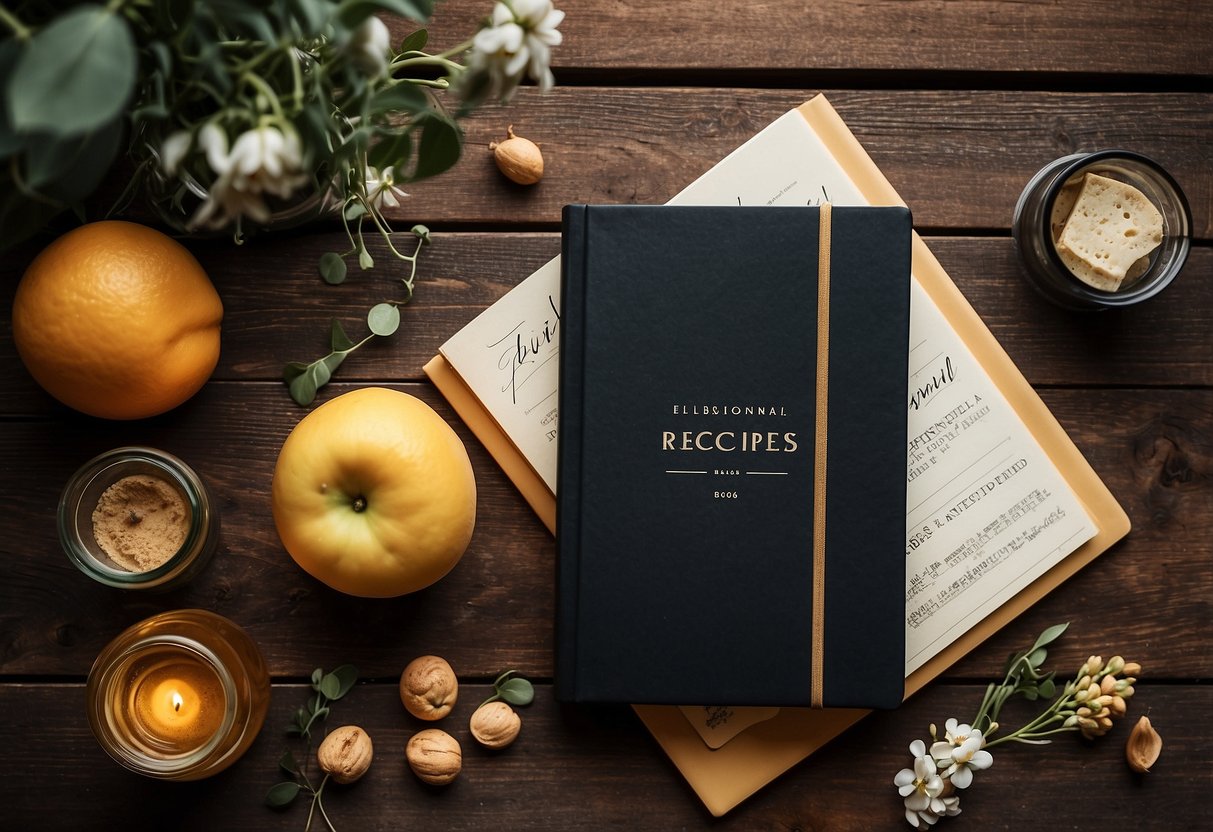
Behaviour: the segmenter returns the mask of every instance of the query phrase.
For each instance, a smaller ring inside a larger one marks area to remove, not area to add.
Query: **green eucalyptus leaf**
[[[428,108],[429,101],[425,92],[418,85],[402,82],[376,92],[369,102],[370,109],[373,113],[380,114],[393,112],[420,113]]]
[[[1027,657],[1025,662],[1034,670],[1040,667],[1047,657],[1047,650],[1042,647],[1034,649]]]
[[[285,772],[289,774],[296,775],[300,773],[299,767],[292,752],[288,751],[279,758],[279,767]]]
[[[341,24],[352,29],[359,25],[368,17],[377,12],[386,12],[408,18],[420,22],[425,22],[430,17],[433,7],[433,0],[343,0],[337,11],[337,17]]]
[[[357,681],[358,677],[358,669],[355,665],[345,664],[333,670],[331,674],[338,679],[340,684],[338,695],[330,698],[335,699],[343,698],[353,688]]]
[[[357,201],[353,201],[346,208],[343,215],[346,221],[350,221],[366,214],[366,209],[364,203]]]
[[[371,148],[368,154],[368,163],[377,168],[382,169],[390,166],[402,171],[412,152],[412,140],[408,133],[402,130],[385,135]]]
[[[265,803],[269,806],[275,808],[280,808],[289,805],[297,796],[301,789],[300,784],[295,782],[281,782],[270,788],[265,797]]]
[[[1051,699],[1056,695],[1056,685],[1052,678],[1044,680],[1037,686],[1041,696],[1046,698]]]
[[[6,157],[21,149],[29,137],[20,135],[10,123],[8,100],[9,96],[8,87],[10,83],[16,84],[13,68],[20,56],[21,44],[15,37],[0,42],[0,79],[6,79],[0,82],[0,158]]]
[[[328,383],[332,375],[346,358],[348,353],[342,352],[334,352],[320,360],[316,365],[317,386],[318,388]]]
[[[1031,650],[1034,651],[1038,648],[1046,646],[1050,644],[1062,635],[1068,627],[1069,621],[1061,624],[1050,627],[1043,631],[1032,646]]]
[[[424,27],[413,32],[409,35],[405,37],[400,46],[400,52],[419,51],[423,49],[428,41],[428,31]]]
[[[367,316],[367,322],[370,329],[374,334],[384,337],[394,334],[399,327],[401,319],[399,308],[389,303],[380,303],[372,307]]]
[[[311,675],[310,680],[313,687],[317,686],[324,675],[323,669],[318,667],[314,669]]]
[[[10,82],[8,107],[14,127],[21,131],[44,131],[56,136],[69,136],[97,129],[120,115],[134,91],[138,61],[135,41],[124,17],[97,5],[87,3],[62,14],[32,37],[19,57]]]
[[[350,350],[354,345],[345,332],[342,326],[338,320],[334,318],[331,323],[330,334],[331,349],[335,352],[342,352]],[[313,679],[313,683],[318,683],[320,678],[320,670],[318,669],[317,674]]]
[[[308,365],[300,362],[290,362],[284,367],[283,376],[283,380],[288,384],[296,378],[306,372]]]
[[[309,405],[316,397],[318,386],[312,373],[305,371],[295,378],[288,382],[288,389],[293,401],[302,406]],[[308,370],[310,370],[313,365],[309,365]]]
[[[410,229],[411,233],[423,241],[423,243],[428,244],[432,242],[431,237],[431,233],[427,226],[419,224],[417,224]]]
[[[331,673],[324,676],[319,683],[319,687],[322,694],[330,700],[337,699],[340,692],[341,684],[339,679]]]
[[[347,267],[342,257],[334,252],[327,252],[321,256],[318,267],[321,275],[325,282],[331,285],[338,285],[345,281],[347,273]]]
[[[331,7],[323,0],[290,0],[290,5],[302,25],[305,32],[310,35],[316,35],[320,33],[331,13]]]
[[[532,685],[528,680],[521,678],[511,678],[502,683],[497,689],[499,694],[507,703],[517,706],[525,706],[531,704],[534,698],[534,690]]]
[[[123,120],[118,118],[94,131],[73,138],[57,139],[47,136],[30,144],[26,154],[27,165],[26,178],[29,186],[46,196],[65,204],[79,201],[90,195],[99,184],[120,152],[124,128]]]
[[[362,270],[367,270],[373,268],[374,264],[374,259],[367,250],[364,248],[359,251],[359,264]]]
[[[416,165],[411,179],[417,180],[437,175],[451,168],[459,159],[462,149],[462,134],[458,126],[446,116],[436,111],[431,111],[420,120],[422,133],[418,149]]]

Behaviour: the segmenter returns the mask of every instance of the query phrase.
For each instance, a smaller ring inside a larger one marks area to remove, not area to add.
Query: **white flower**
[[[556,29],[565,17],[564,12],[553,8],[552,0],[513,0],[509,3],[499,0],[493,7],[489,24],[475,35],[469,65],[473,75],[487,74],[491,96],[507,99],[526,74],[546,92],[555,83],[550,67],[551,48],[562,43],[562,34]]]
[[[946,721],[946,739],[932,744],[929,755],[940,764],[948,766],[942,775],[958,788],[965,789],[972,783],[973,771],[989,768],[992,764],[992,755],[983,749],[984,739],[981,731],[966,724],[959,724],[954,718]]]
[[[199,131],[198,143],[207,154],[208,162],[218,176],[209,186],[206,198],[190,220],[190,227],[222,228],[244,216],[261,223],[269,221],[271,214],[263,196],[269,194],[285,199],[309,179],[302,171],[303,157],[300,139],[293,129],[264,126],[249,130],[239,136],[229,152],[226,134],[212,122]]]
[[[378,77],[387,73],[391,46],[391,37],[388,28],[378,17],[372,15],[365,19],[361,25],[354,31],[348,45],[351,60],[361,69],[372,77]]]
[[[228,172],[231,167],[228,152],[229,145],[226,133],[215,122],[209,122],[200,129],[198,136],[198,146],[205,152],[209,165],[218,176]]]
[[[399,199],[409,195],[394,184],[394,168],[389,166],[380,171],[373,166],[366,166],[364,177],[367,198],[376,209],[382,210],[384,206],[395,207],[399,206]]]
[[[914,758],[913,769],[903,769],[895,775],[894,784],[903,798],[907,812],[907,819],[920,811],[930,809],[933,802],[937,800],[944,788],[943,780],[938,774],[935,760],[928,754],[924,743],[920,740],[916,740],[908,747]]]
[[[169,135],[164,141],[161,147],[159,157],[162,170],[169,176],[175,175],[192,142],[192,136],[189,131],[179,130]]]

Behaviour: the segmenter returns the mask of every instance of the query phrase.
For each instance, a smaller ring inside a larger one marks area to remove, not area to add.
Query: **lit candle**
[[[132,670],[129,698],[132,727],[149,748],[166,755],[188,753],[206,744],[221,727],[226,701],[222,684],[214,669],[187,651],[167,648],[134,666]]]

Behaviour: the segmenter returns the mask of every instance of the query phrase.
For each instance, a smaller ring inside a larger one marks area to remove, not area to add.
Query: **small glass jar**
[[[202,779],[224,770],[244,754],[262,727],[269,703],[270,681],[266,665],[255,644],[239,626],[224,617],[205,610],[191,609],[161,613],[129,627],[104,648],[94,663],[87,681],[88,719],[99,744],[116,761],[135,772],[158,779],[182,781]]]
[[[128,589],[171,589],[190,581],[206,564],[219,545],[219,519],[217,507],[205,485],[196,472],[178,458],[163,451],[145,447],[122,447],[107,452],[89,461],[70,478],[64,489],[58,508],[58,527],[61,544],[71,560],[84,574],[106,585]],[[163,481],[179,494],[188,512],[188,524],[181,546],[161,564],[145,571],[133,571],[118,564],[104,551],[96,536],[93,513],[106,490],[123,478],[137,475],[147,476]]]
[[[1024,189],[1016,205],[1012,225],[1013,238],[1028,282],[1045,297],[1063,307],[1079,310],[1100,310],[1133,305],[1156,295],[1175,279],[1185,263],[1189,251],[1192,220],[1188,202],[1178,184],[1158,163],[1140,153],[1111,149],[1094,152],[1073,154],[1054,161],[1037,172]],[[1114,292],[1097,289],[1078,279],[1063,263],[1054,244],[1054,206],[1059,194],[1068,183],[1077,183],[1088,172],[1124,182],[1140,190],[1161,213],[1163,220],[1163,241],[1148,255],[1149,261],[1141,274]]]

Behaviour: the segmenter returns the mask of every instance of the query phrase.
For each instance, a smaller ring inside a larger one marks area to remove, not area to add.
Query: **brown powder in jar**
[[[185,540],[190,522],[190,514],[182,495],[169,483],[156,477],[145,475],[131,475],[117,480],[103,492],[92,515],[94,537],[101,548],[118,566],[133,572],[146,572],[161,566],[178,551]]]

